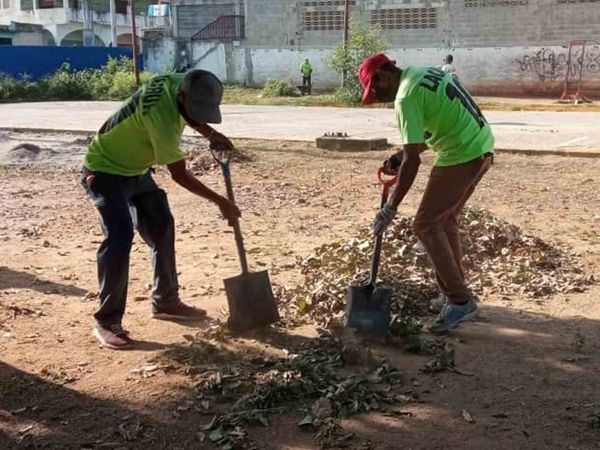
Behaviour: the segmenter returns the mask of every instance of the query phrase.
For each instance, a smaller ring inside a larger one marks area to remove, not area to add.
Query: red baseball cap
[[[389,59],[385,54],[377,54],[364,60],[360,66],[358,72],[358,77],[364,91],[362,101],[364,105],[372,104],[375,100],[375,95],[372,89],[372,84],[373,78],[377,71],[387,64],[394,64],[397,62]]]

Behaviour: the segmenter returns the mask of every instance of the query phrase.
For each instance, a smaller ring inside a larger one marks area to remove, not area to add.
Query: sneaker
[[[206,310],[188,305],[182,302],[179,302],[171,305],[154,306],[152,314],[152,318],[162,320],[196,321],[204,319],[206,316]]]
[[[428,309],[430,312],[438,314],[443,310],[444,306],[448,303],[448,299],[446,295],[442,293],[440,293],[437,297],[433,298],[430,302]]]
[[[430,332],[435,333],[443,333],[457,327],[460,323],[471,319],[477,316],[478,312],[478,308],[475,302],[471,299],[465,305],[447,304],[436,319],[433,325],[429,329]]]
[[[113,349],[127,349],[131,347],[132,341],[128,334],[128,332],[122,328],[121,324],[114,324],[107,326],[96,324],[93,330],[93,334],[98,340],[102,346]]]

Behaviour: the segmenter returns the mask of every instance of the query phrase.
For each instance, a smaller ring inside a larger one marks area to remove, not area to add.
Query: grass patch
[[[276,97],[264,96],[262,89],[252,88],[248,88],[237,85],[226,85],[222,102],[222,104],[228,104],[259,105],[286,106],[335,106],[337,107],[346,106],[335,100],[333,93],[320,93],[311,95],[294,97],[286,97],[282,96]]]

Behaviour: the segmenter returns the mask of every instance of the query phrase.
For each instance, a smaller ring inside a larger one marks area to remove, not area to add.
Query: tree
[[[347,75],[346,87],[340,87],[336,92],[336,97],[344,103],[355,103],[360,102],[362,95],[362,88],[358,79],[357,72],[359,67],[363,60],[375,54],[386,51],[389,47],[387,42],[381,33],[380,28],[376,27],[368,29],[355,22],[351,24],[347,48],[341,45],[333,49],[331,56],[327,60],[328,65],[334,70],[341,75],[346,71]]]

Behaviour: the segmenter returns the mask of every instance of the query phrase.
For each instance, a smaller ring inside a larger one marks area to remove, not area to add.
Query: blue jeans
[[[157,186],[149,170],[145,175],[127,177],[97,172],[90,172],[84,169],[81,176],[81,182],[85,189],[88,197],[98,210],[104,237],[97,254],[100,309],[93,315],[101,326],[120,324],[125,311],[128,285],[129,258],[133,237],[134,226],[144,240],[150,247],[154,272],[153,279],[152,301],[155,308],[179,302],[174,243],[174,223],[165,192]]]

